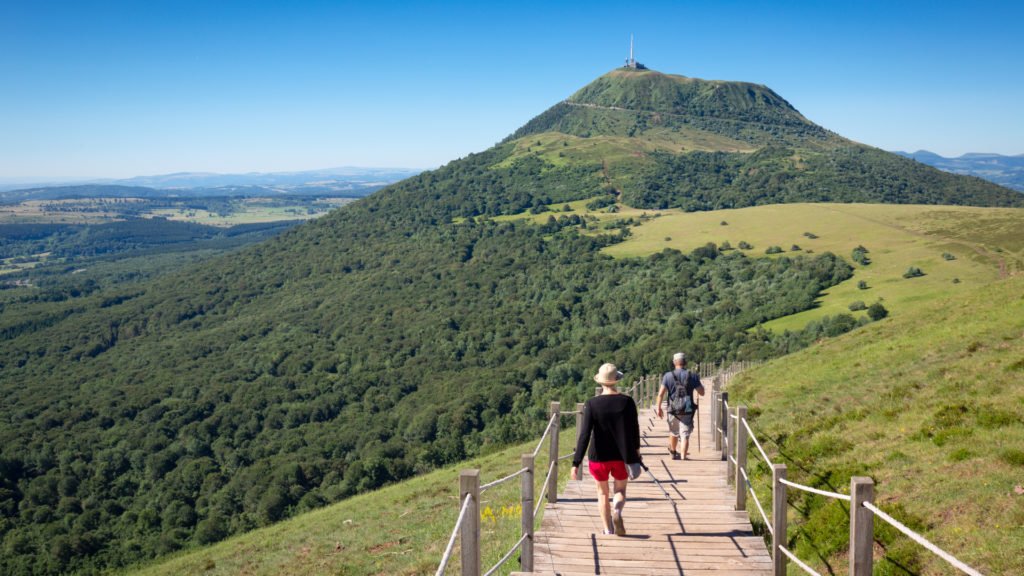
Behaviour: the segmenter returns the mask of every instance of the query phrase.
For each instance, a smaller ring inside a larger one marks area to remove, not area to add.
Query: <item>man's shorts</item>
[[[609,479],[609,474],[616,480],[627,480],[628,474],[624,461],[620,460],[618,461],[613,461],[599,462],[589,461],[588,467],[591,474],[596,481],[601,482],[605,482]]]
[[[669,413],[667,417],[670,433],[675,436],[682,438],[689,438],[693,429],[694,414],[687,414],[677,417]]]

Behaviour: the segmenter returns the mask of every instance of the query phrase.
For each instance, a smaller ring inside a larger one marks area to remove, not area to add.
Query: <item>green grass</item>
[[[182,574],[276,576],[384,574],[391,575],[432,574],[437,568],[459,511],[458,478],[460,469],[480,468],[482,485],[519,470],[520,455],[532,452],[538,442],[534,440],[366,494],[203,548],[183,552],[150,565],[123,572],[137,576],[177,576]],[[520,482],[517,478],[485,492],[481,497],[481,527],[482,561],[486,571],[518,540],[520,533],[519,499]],[[546,442],[536,460],[535,495],[541,495],[540,485],[549,465]],[[575,429],[563,429],[559,438],[561,453],[572,451]],[[563,460],[559,468],[560,487],[567,482],[569,463]],[[458,543],[447,573],[459,573]],[[519,567],[513,556],[498,573],[507,574]]]
[[[752,426],[773,458],[788,465],[790,480],[848,493],[850,475],[870,475],[876,482],[876,502],[929,539],[986,574],[1024,574],[1024,497],[1013,490],[1024,482],[1024,278],[1018,277],[996,282],[947,299],[931,301],[893,317],[778,360],[741,376],[730,389],[732,405],[746,404],[754,416]],[[821,569],[826,564],[843,572],[849,516],[840,504],[790,493],[792,535],[801,557]],[[877,562],[876,574],[900,574],[897,563],[912,567],[915,574],[954,574],[934,556],[876,521],[876,536],[887,557]],[[768,478],[762,465],[754,482],[764,502]]]
[[[899,205],[844,204],[780,204],[740,209],[687,213],[676,211],[646,211],[649,215],[660,214],[633,229],[632,237],[604,251],[616,257],[644,256],[669,247],[687,252],[710,241],[718,245],[727,240],[735,249],[744,240],[754,247],[745,253],[764,258],[766,248],[775,244],[784,248],[784,255],[831,251],[851,262],[851,251],[860,244],[869,249],[869,266],[855,265],[854,277],[824,293],[817,308],[770,322],[764,326],[770,330],[798,329],[823,316],[849,312],[849,303],[860,300],[869,305],[879,299],[892,313],[900,313],[927,302],[940,300],[1024,270],[1024,209]],[[919,266],[927,275],[905,280],[902,276],[909,266]],[[868,290],[858,290],[858,282],[867,281]],[[954,254],[956,260],[944,260],[943,252]],[[815,234],[816,240],[804,236],[805,231]],[[633,211],[625,211],[613,216],[624,217]],[[795,243],[802,252],[789,251]]]

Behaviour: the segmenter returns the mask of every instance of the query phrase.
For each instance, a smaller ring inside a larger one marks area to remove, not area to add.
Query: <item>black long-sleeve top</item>
[[[607,394],[589,398],[584,405],[582,422],[572,466],[577,467],[582,463],[584,451],[590,461],[601,462],[621,460],[627,463],[636,463],[641,461],[639,454],[640,436],[637,407],[633,399],[625,394]]]

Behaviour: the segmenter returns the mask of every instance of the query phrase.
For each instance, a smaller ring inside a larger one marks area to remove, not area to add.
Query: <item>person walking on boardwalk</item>
[[[617,390],[616,386],[623,376],[614,364],[606,363],[601,366],[593,379],[603,387],[601,395],[590,398],[584,404],[581,427],[578,436],[571,475],[572,480],[579,480],[578,469],[586,452],[589,462],[589,470],[597,485],[597,501],[604,528],[604,534],[626,535],[622,514],[626,499],[628,476],[626,465],[640,463],[640,436],[637,407],[633,399]],[[614,490],[613,503],[609,504],[609,475],[614,479]]]
[[[659,418],[664,418],[664,412],[662,406],[663,401],[667,395],[668,403],[668,424],[670,433],[668,449],[675,461],[681,458],[678,446],[681,437],[683,444],[682,459],[688,457],[689,438],[693,429],[694,416],[698,406],[692,397],[695,390],[702,396],[706,393],[698,375],[687,370],[685,354],[681,352],[676,352],[673,357],[674,370],[664,373],[662,383],[657,399],[657,414]]]

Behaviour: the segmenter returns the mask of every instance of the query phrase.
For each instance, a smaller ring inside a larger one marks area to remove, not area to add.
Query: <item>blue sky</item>
[[[948,156],[974,151],[1024,154],[1024,35],[1020,31],[1024,2],[987,2],[763,1],[433,3],[421,2],[165,2],[60,2],[8,0],[0,4],[0,180],[116,177],[184,171],[230,172],[300,170],[344,165],[431,167],[492,145],[534,116],[624,60],[630,32],[635,33],[638,59],[656,70],[696,77],[759,82],[773,88],[812,120],[849,138],[886,149],[928,149]]]

